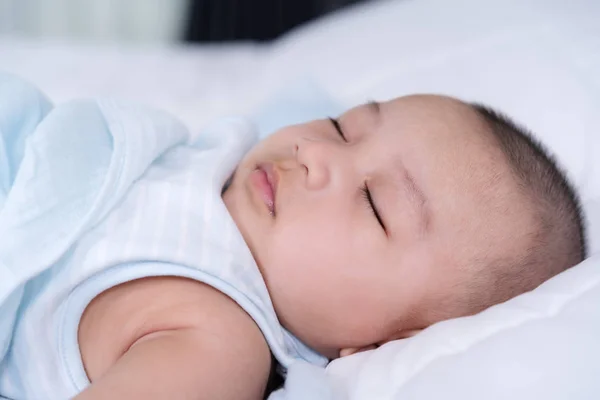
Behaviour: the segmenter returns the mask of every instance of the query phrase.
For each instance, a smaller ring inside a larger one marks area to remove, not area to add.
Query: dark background
[[[188,42],[195,42],[199,43],[243,40],[266,41],[273,39],[301,24],[328,13],[353,4],[371,0],[190,0],[188,16],[184,40]]]

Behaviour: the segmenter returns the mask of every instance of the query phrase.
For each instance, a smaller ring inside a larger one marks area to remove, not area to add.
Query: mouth
[[[252,173],[250,177],[253,185],[257,190],[261,199],[265,203],[270,215],[274,217],[276,214],[276,195],[279,177],[272,163],[260,163]]]

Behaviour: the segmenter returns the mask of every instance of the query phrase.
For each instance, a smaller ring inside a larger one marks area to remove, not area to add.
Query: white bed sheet
[[[531,128],[557,155],[581,191],[589,224],[589,237],[593,253],[600,251],[600,39],[600,2],[593,0],[534,0],[520,1],[437,0],[387,1],[355,8],[300,29],[271,45],[241,44],[236,46],[159,49],[95,48],[78,45],[0,40],[0,68],[18,73],[42,87],[57,102],[72,98],[108,95],[143,101],[173,111],[197,132],[209,119],[231,113],[250,114],[286,86],[305,80],[315,82],[341,104],[351,105],[370,99],[383,99],[415,92],[443,93],[488,103],[502,109]],[[523,399],[600,398],[600,383],[596,383],[595,372],[600,370],[600,256],[595,255],[587,262],[559,276],[538,289],[477,316],[439,324],[414,338],[389,344],[378,350],[336,361],[328,367],[327,374],[338,398],[359,399],[479,399],[506,398]]]
[[[52,42],[37,42],[0,38],[0,68],[18,73],[42,87],[56,102],[78,97],[111,95],[143,101],[172,111],[194,128],[200,128],[210,119],[225,114],[250,112],[263,101],[288,85],[308,77],[319,84],[344,105],[352,105],[371,98],[382,99],[415,92],[447,93],[467,99],[488,102],[503,109],[539,133],[552,148],[560,148],[559,156],[581,185],[587,185],[591,169],[583,165],[581,150],[591,151],[586,141],[598,126],[597,114],[600,61],[600,2],[592,0],[563,1],[559,0],[495,1],[456,0],[449,4],[441,0],[391,1],[375,1],[368,7],[356,7],[298,30],[272,45],[243,44],[239,45],[162,48],[92,47]],[[569,145],[562,144],[568,136]]]

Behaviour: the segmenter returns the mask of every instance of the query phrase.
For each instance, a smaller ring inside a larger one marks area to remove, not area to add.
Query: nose
[[[305,138],[300,138],[295,146],[296,160],[306,170],[306,180],[307,188],[311,190],[319,190],[324,188],[330,183],[332,176],[332,166],[336,161],[338,157],[334,144],[324,140]]]

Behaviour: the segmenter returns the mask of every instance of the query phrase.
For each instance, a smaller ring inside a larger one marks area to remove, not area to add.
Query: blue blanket
[[[0,74],[0,277],[0,360],[4,357],[9,346],[25,283],[43,272],[64,254],[81,232],[95,225],[122,196],[131,183],[144,172],[149,158],[153,159],[171,147],[188,139],[186,129],[171,117],[158,111],[149,113],[132,106],[125,119],[119,119],[118,126],[113,126],[100,111],[96,101],[78,101],[54,109],[47,98],[34,87],[11,75]],[[149,129],[160,131],[159,140],[150,143],[143,139]],[[129,130],[124,134],[127,123],[135,128]],[[82,130],[82,115],[85,115],[85,129]],[[99,132],[84,132],[91,127]],[[69,117],[74,112],[78,112],[78,118]],[[110,108],[110,101],[102,106]],[[90,119],[99,122],[89,124]]]

